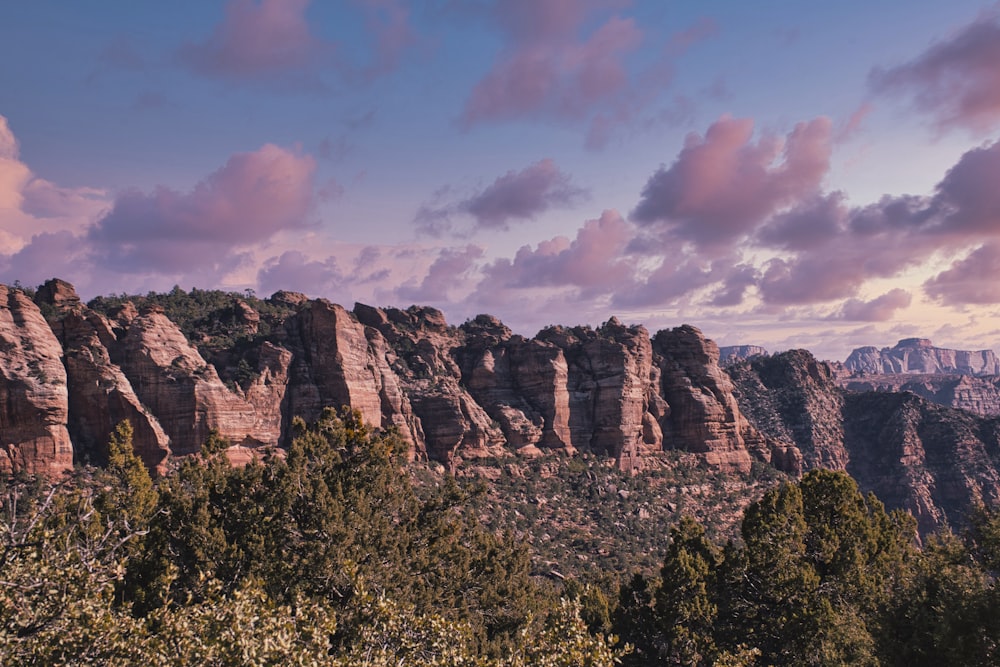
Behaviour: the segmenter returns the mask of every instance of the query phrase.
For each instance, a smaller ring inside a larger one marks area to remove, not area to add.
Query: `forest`
[[[958,533],[946,529],[919,541],[913,518],[861,493],[847,474],[819,469],[772,487],[745,509],[737,535],[722,542],[690,515],[658,528],[670,536],[655,568],[629,568],[587,576],[545,577],[534,571],[529,546],[509,531],[485,526],[471,510],[478,486],[447,475],[437,484],[416,484],[405,463],[405,448],[397,434],[370,429],[355,411],[327,409],[315,424],[296,419],[291,447],[241,467],[231,466],[224,453],[228,443],[213,434],[198,455],[184,458],[155,482],[132,450],[132,426],[122,421],[110,436],[106,468],[79,468],[60,480],[20,475],[4,480],[0,495],[0,650],[3,664],[20,665],[536,665],[986,665],[1000,662],[1000,513],[979,507]]]

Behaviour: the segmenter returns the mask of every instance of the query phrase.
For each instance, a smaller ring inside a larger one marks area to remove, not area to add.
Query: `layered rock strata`
[[[140,308],[127,301],[99,313],[82,304],[70,284],[54,279],[38,290],[35,299],[48,318],[48,325],[18,333],[13,322],[5,328],[13,335],[44,338],[45,360],[63,373],[63,394],[51,401],[54,419],[74,442],[57,469],[73,462],[99,463],[105,459],[108,434],[122,418],[133,422],[136,450],[151,469],[162,470],[171,457],[196,452],[212,430],[229,440],[239,461],[258,448],[285,444],[293,416],[314,420],[325,406],[349,406],[376,428],[395,429],[408,444],[411,458],[437,460],[450,466],[466,458],[588,453],[614,459],[625,469],[641,468],[643,457],[670,448],[700,453],[710,465],[746,472],[753,456],[770,459],[769,445],[744,420],[718,365],[718,348],[690,326],[653,338],[642,326],[627,326],[613,318],[600,327],[550,327],[531,339],[516,335],[495,318],[481,315],[459,327],[450,326],[434,308],[384,309],[357,304],[352,312],[336,304],[290,292],[275,293],[267,310],[285,312],[277,326],[270,318],[264,336],[262,316],[238,296],[198,321],[238,342],[238,348],[198,350],[211,336],[199,333],[190,341],[160,306],[140,300]],[[44,324],[40,309],[18,291],[13,298],[33,314],[35,325]],[[10,452],[23,451],[28,437],[11,437]],[[37,468],[14,455],[7,468]],[[20,348],[11,348],[16,359],[25,356]]]
[[[68,428],[68,396],[66,372],[61,360],[62,349],[37,306],[20,290],[0,285],[0,433],[0,471],[8,472],[22,470],[32,473],[55,475],[73,466],[73,447]]]

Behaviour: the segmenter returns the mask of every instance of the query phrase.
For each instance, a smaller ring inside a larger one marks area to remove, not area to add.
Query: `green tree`
[[[658,633],[661,639],[659,650],[660,657],[671,664],[695,665],[708,664],[716,652],[714,637],[714,625],[718,612],[716,582],[722,558],[722,551],[706,537],[704,528],[691,516],[684,516],[671,531],[671,540],[660,574],[660,585],[656,593],[655,612]]]

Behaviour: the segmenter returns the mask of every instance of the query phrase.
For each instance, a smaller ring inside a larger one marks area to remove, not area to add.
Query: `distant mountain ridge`
[[[893,374],[904,373],[937,374],[945,373],[975,375],[1000,375],[1000,361],[992,350],[965,351],[934,347],[930,340],[921,338],[908,338],[900,340],[894,347],[879,349],[873,346],[860,347],[853,350],[844,363],[845,370],[853,374]]]
[[[724,367],[743,360],[761,356],[768,356],[768,351],[759,345],[743,344],[745,345],[720,346],[720,365]]]

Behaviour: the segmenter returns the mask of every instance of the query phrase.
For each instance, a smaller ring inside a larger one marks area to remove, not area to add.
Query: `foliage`
[[[203,665],[412,665],[486,667],[652,665],[883,665],[998,664],[1000,629],[1000,511],[977,509],[964,535],[943,531],[918,548],[912,517],[889,512],[843,473],[818,470],[769,490],[744,511],[738,539],[720,545],[695,518],[684,516],[668,530],[657,577],[638,567],[623,586],[603,579],[566,579],[560,588],[536,576],[524,541],[483,528],[468,510],[482,499],[448,477],[414,487],[402,463],[403,445],[393,433],[373,432],[355,412],[326,410],[314,425],[297,421],[288,453],[234,469],[225,457],[226,442],[213,433],[199,456],[186,458],[155,484],[131,449],[131,425],[121,422],[109,438],[109,466],[102,470],[82,470],[60,481],[13,477],[0,486],[0,654],[5,664]],[[577,462],[574,473],[603,485],[608,483]]]

